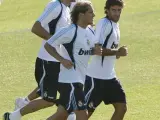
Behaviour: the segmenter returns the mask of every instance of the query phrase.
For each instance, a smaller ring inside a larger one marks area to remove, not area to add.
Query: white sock
[[[76,120],[76,115],[73,111],[72,114],[71,112],[67,119],[68,120]]]
[[[26,101],[29,103],[30,101],[28,97],[26,97],[25,100]]]
[[[20,109],[17,110],[13,112],[9,115],[10,120],[21,120],[21,116],[22,117],[20,113]]]

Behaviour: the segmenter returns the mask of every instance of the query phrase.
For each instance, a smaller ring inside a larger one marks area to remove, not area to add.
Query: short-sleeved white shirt
[[[59,82],[64,83],[74,83],[78,82],[84,84],[85,80],[85,76],[87,71],[88,61],[90,57],[91,53],[91,49],[94,45],[93,40],[93,33],[87,28],[85,29],[78,26],[77,31],[77,36],[73,44],[73,47],[71,46],[68,48],[73,50],[71,55],[69,55],[68,49],[65,47],[67,43],[71,44],[71,42],[75,34],[76,28],[74,24],[72,24],[69,26],[64,28],[59,31],[52,37],[46,42],[53,46],[54,46],[62,44],[64,46],[63,50],[62,55],[65,59],[72,60],[71,57],[71,56],[74,58],[75,68],[73,67],[70,69],[66,69],[62,64],[59,76]]]
[[[115,77],[116,77],[115,69],[114,68],[115,66],[116,56],[106,56],[105,55],[104,60],[102,65],[102,57],[100,56],[95,55],[93,56],[92,56],[91,60],[88,66],[87,73],[87,75],[95,78],[104,79],[104,80],[111,79]],[[112,26],[110,22],[107,18],[104,18],[100,20],[96,26],[95,39],[96,42],[99,43],[103,44],[107,36],[111,31],[113,25],[113,31],[109,39],[108,40],[106,48],[108,48],[110,49],[118,47],[118,46],[120,39],[120,32],[118,23],[116,23],[112,21]]]
[[[39,21],[44,29],[49,32],[49,22],[53,21],[52,20],[57,18],[60,13],[62,8],[61,9],[61,5],[62,4],[63,9],[62,14],[58,22],[57,23],[55,31],[57,31],[57,30],[70,24],[71,23],[70,18],[70,9],[62,3],[60,3],[58,0],[52,0],[46,7],[44,11],[40,17],[39,17],[37,21]],[[46,42],[46,40],[43,40],[42,43],[38,56],[40,58],[44,60],[51,61],[59,62],[54,58],[55,57],[50,56],[46,50],[45,51],[44,45]],[[59,52],[60,50],[59,51],[59,46],[56,46],[57,51]]]

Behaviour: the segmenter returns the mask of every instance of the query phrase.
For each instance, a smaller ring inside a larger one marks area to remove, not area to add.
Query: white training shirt
[[[55,31],[56,31],[60,28],[64,27],[70,24],[71,23],[70,18],[70,9],[62,3],[60,3],[58,0],[52,0],[47,6],[44,11],[42,15],[41,15],[37,21],[39,21],[44,29],[49,32],[49,27],[48,23],[54,19],[56,19],[60,13],[62,8],[61,9],[61,5],[62,4],[63,9],[62,14],[58,22],[57,23]],[[46,50],[45,51],[44,45],[46,42],[46,40],[43,40],[42,43],[38,56],[40,58],[44,60],[51,61],[59,62],[56,59],[50,55],[49,54]],[[56,49],[59,53],[59,46],[56,46]]]
[[[91,77],[107,80],[107,79],[111,79],[115,77],[116,77],[115,69],[114,68],[115,66],[116,56],[106,56],[104,57],[103,66],[102,63],[102,56],[99,56],[95,55],[93,56],[92,56],[91,60],[88,66],[87,75]],[[100,20],[96,26],[96,32],[95,39],[96,43],[98,43],[103,44],[105,40],[107,35],[111,32],[111,30],[113,25],[113,31],[109,39],[108,40],[106,48],[110,49],[113,48],[117,48],[120,40],[120,34],[119,25],[116,23],[112,21],[112,27],[110,22],[107,18],[104,18]]]
[[[91,49],[94,45],[93,40],[92,40],[94,36],[90,29],[87,28],[85,29],[78,26],[77,31],[77,36],[73,44],[73,50],[71,46],[68,48],[72,49],[72,55],[75,61],[75,68],[73,67],[70,69],[65,68],[61,63],[61,68],[59,76],[59,82],[62,83],[80,83],[84,84],[85,80],[85,76],[87,71],[88,61],[90,57],[91,53]],[[71,42],[75,34],[76,28],[77,27],[73,24],[72,24],[69,26],[64,28],[59,31],[52,37],[47,41],[48,43],[49,44],[53,46],[63,44],[65,46],[64,44],[69,43]],[[62,55],[64,58],[72,61],[70,54],[69,56],[68,50],[64,47],[66,49],[63,49]]]
[[[76,2],[71,2],[70,9],[72,12],[74,5],[75,7]]]

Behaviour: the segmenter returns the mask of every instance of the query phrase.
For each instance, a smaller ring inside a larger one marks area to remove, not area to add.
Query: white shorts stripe
[[[77,110],[78,108],[76,102],[75,95],[73,93],[73,99],[72,100],[73,106],[73,110]]]
[[[70,109],[72,100],[72,97],[74,93],[74,88],[73,84],[69,84],[71,85],[71,89],[69,102],[67,109],[68,111]]]
[[[92,82],[91,88],[88,92],[85,97],[85,101],[87,105],[89,100],[89,99],[92,92],[94,88],[94,83],[93,78],[91,78],[91,82]]]
[[[45,68],[44,65],[44,61],[43,64],[43,74],[39,84],[40,85],[41,95],[43,98],[43,91],[44,93],[43,88],[43,84],[44,78],[46,74]]]

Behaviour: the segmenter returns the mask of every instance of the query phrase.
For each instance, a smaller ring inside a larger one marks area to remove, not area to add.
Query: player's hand
[[[119,55],[119,57],[122,56],[127,56],[128,54],[128,50],[127,46],[123,46],[119,48],[116,56],[117,56],[117,59]]]
[[[95,44],[95,47],[93,49],[93,54],[96,55],[100,55],[101,56],[103,51],[102,46],[101,44]]]
[[[63,59],[62,58],[61,63],[65,68],[70,69],[74,66],[73,62],[69,60],[65,59]]]
[[[93,55],[97,55],[101,56],[102,55],[102,51],[103,51],[102,47],[94,47],[93,50]]]

